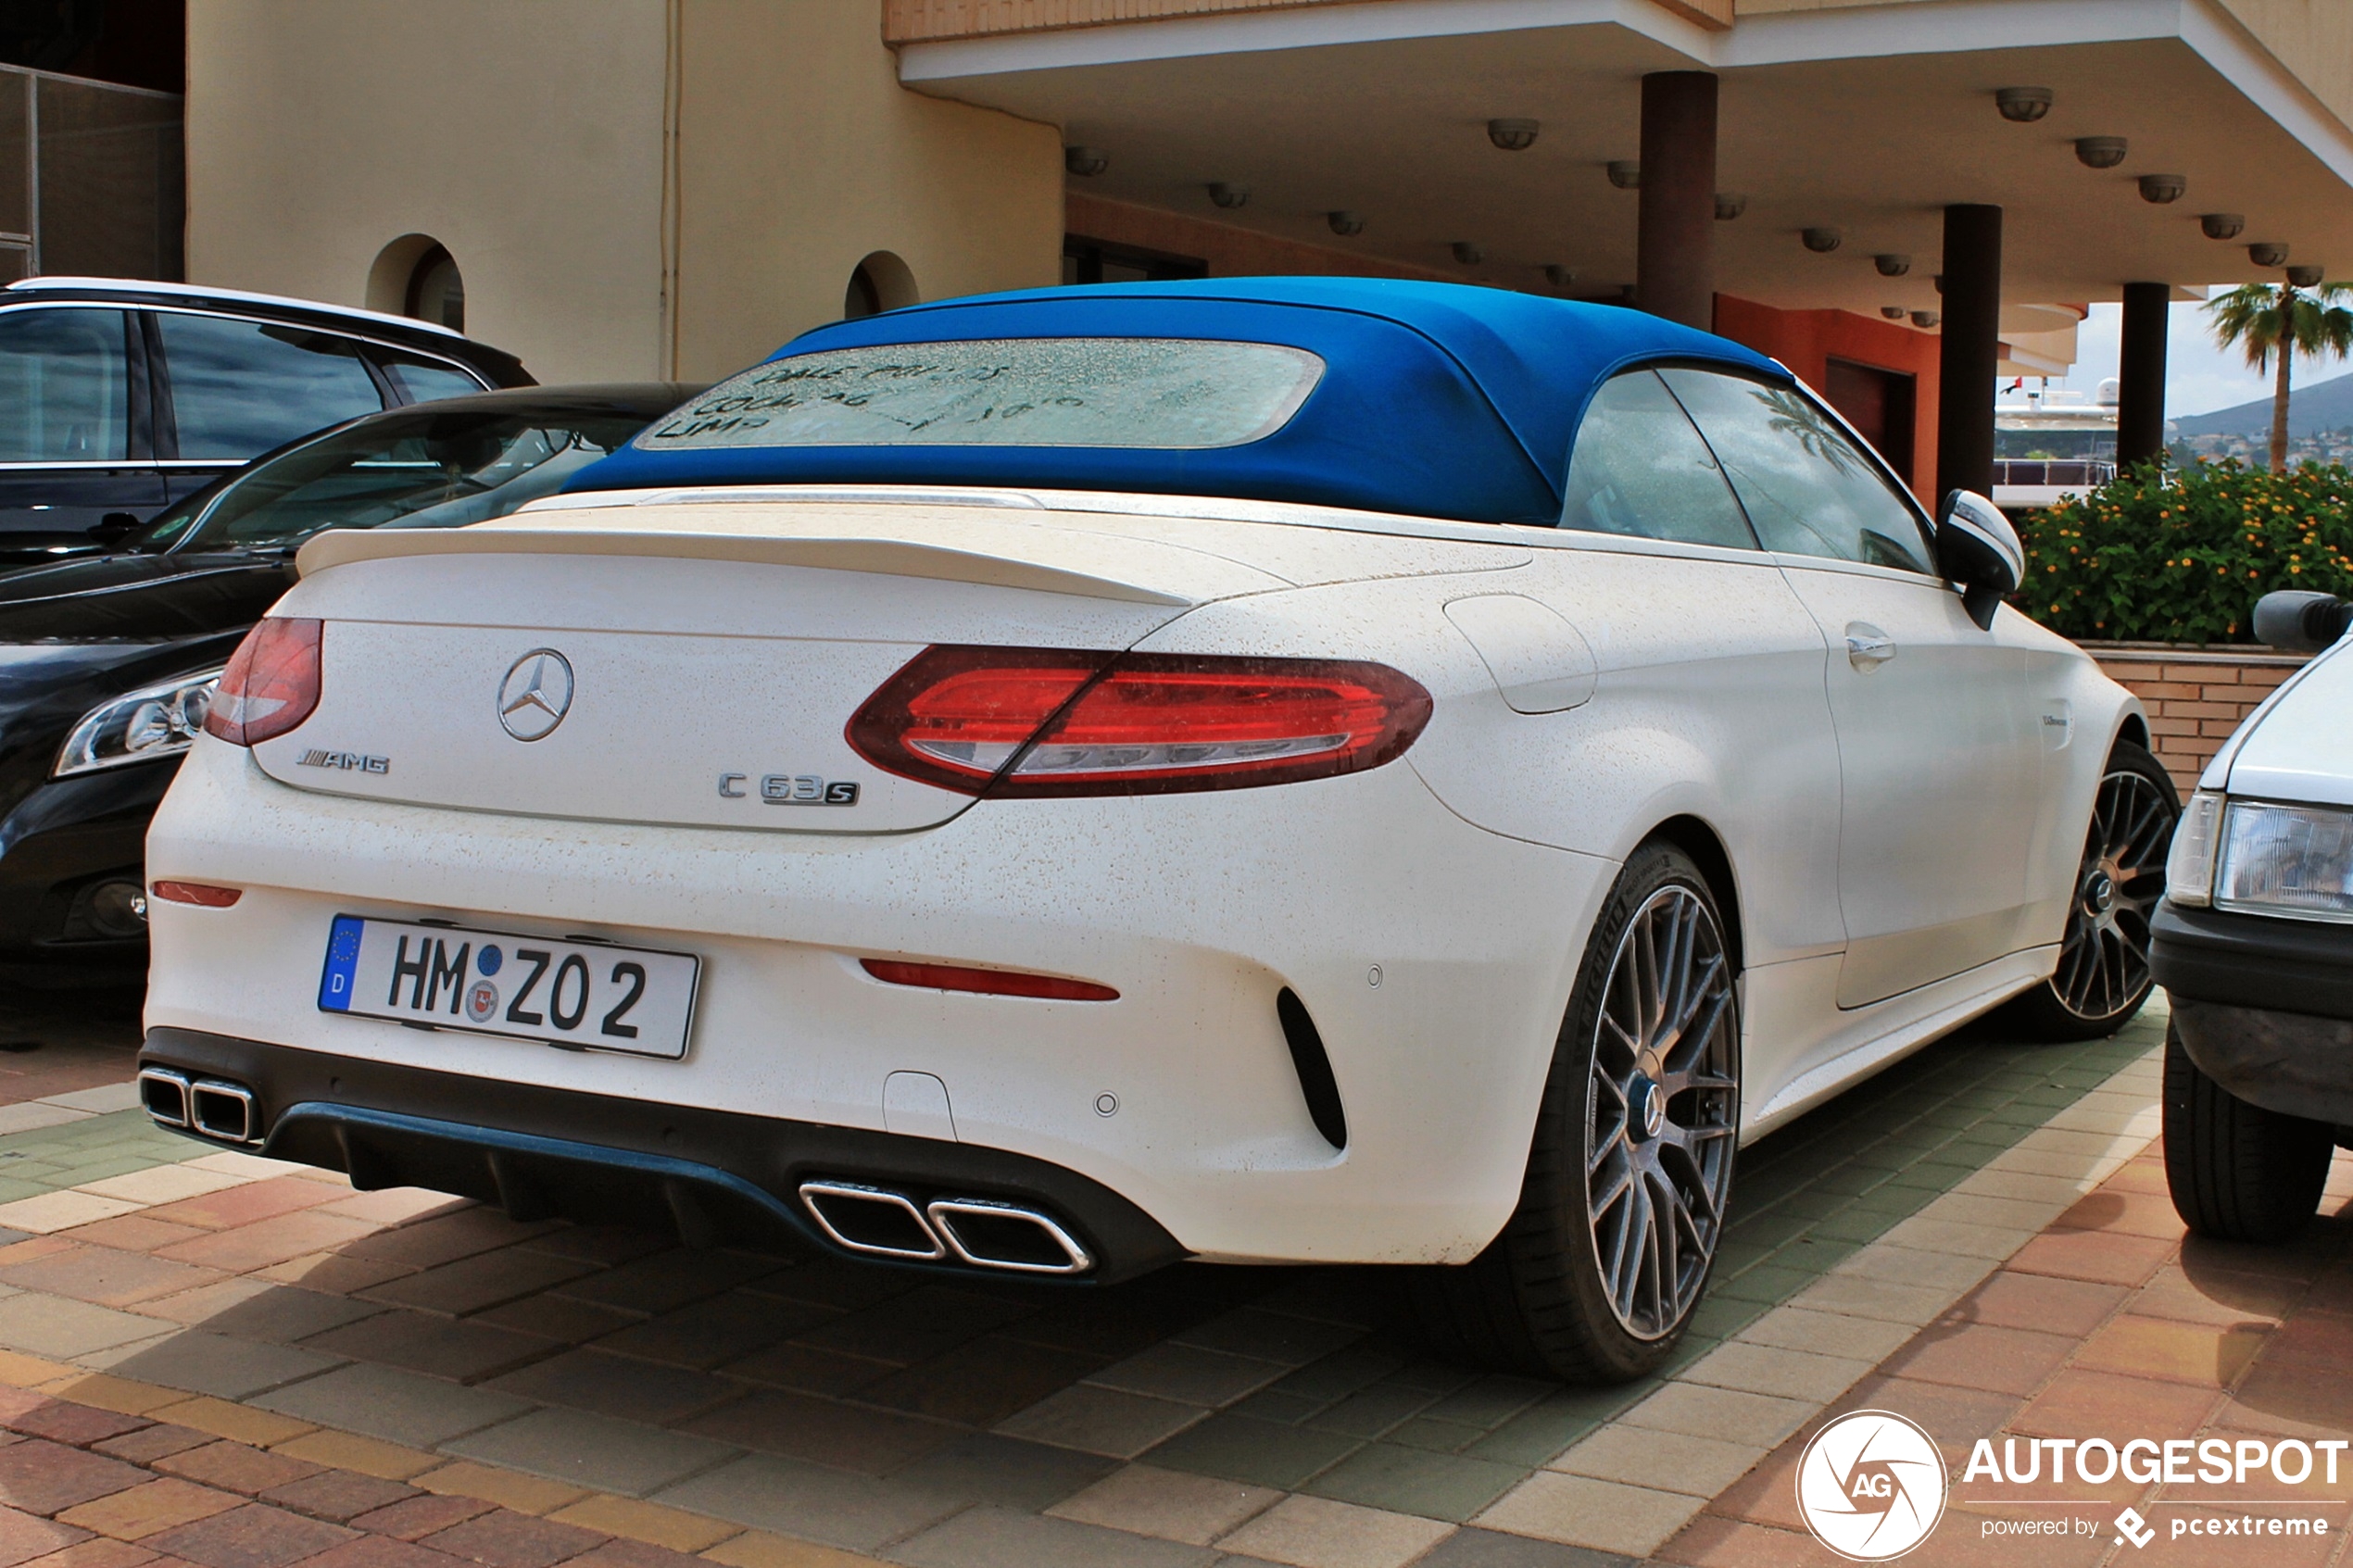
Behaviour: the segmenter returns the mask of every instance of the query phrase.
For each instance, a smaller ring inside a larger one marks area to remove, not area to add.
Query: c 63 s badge
[[[811,775],[767,774],[758,778],[757,797],[768,805],[851,807],[858,803],[861,786],[856,782],[829,780]],[[753,792],[746,788],[751,776],[738,771],[721,773],[716,790],[720,797],[730,799],[749,798]]]

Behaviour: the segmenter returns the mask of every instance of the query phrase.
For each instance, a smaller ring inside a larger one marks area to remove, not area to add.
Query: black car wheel
[[[2051,1041],[2086,1040],[2111,1035],[2138,1012],[2154,986],[2150,968],[2151,918],[2164,891],[2166,863],[2181,808],[2178,793],[2166,769],[2145,749],[2127,740],[2116,744],[2099,786],[2076,877],[2055,974],[2011,1003],[2008,1021],[2030,1037]]]
[[[2336,1142],[2331,1125],[2257,1107],[2233,1096],[2197,1067],[2174,1029],[2169,1028],[2165,1048],[2163,1085],[2163,1146],[2169,1188],[2174,1208],[2192,1231],[2213,1239],[2272,1243],[2291,1236],[2310,1219],[2319,1204]]]
[[[1739,1104],[1739,1010],[1735,972],[1712,892],[1696,865],[1677,847],[1653,843],[1630,856],[1593,931],[1554,1054],[1518,1208],[1502,1235],[1467,1266],[1425,1270],[1416,1283],[1416,1302],[1428,1335],[1446,1354],[1500,1369],[1586,1381],[1621,1381],[1654,1370],[1673,1352],[1702,1295],[1722,1233],[1732,1177]]]

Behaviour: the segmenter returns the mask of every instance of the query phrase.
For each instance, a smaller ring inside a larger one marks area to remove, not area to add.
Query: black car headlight
[[[2233,800],[2224,813],[2212,893],[2213,907],[2228,911],[2353,923],[2353,810],[2328,807]]]
[[[218,668],[176,677],[113,698],[86,713],[75,725],[60,751],[51,776],[60,778],[184,753],[201,729],[222,670]]]

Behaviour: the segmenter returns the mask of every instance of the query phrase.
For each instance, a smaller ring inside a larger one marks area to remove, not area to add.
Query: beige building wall
[[[905,266],[913,298],[927,300],[1000,289],[1052,285],[1060,281],[1063,172],[1057,128],[903,90],[872,0],[680,0],[681,60],[677,173],[680,272],[676,354],[682,377],[718,377],[761,358],[796,333],[842,316],[848,282],[864,257],[887,251]]]
[[[717,377],[762,358],[797,332],[841,317],[849,277],[869,254],[889,252],[890,303],[1058,282],[1063,226],[1061,139],[1055,128],[902,90],[872,0],[189,0],[188,277],[199,282],[394,309],[420,241],[377,269],[387,245],[422,234],[448,247],[465,281],[468,333],[518,354],[542,382]]]
[[[420,233],[447,245],[465,280],[468,333],[518,354],[542,382],[643,378],[660,373],[663,345],[661,225],[666,31],[665,0],[189,0],[188,275],[191,281],[365,306],[371,265],[387,244]]]

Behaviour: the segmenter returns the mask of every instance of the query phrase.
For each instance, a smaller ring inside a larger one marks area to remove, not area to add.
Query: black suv
[[[294,581],[294,553],[304,541],[328,527],[455,527],[502,515],[548,494],[701,387],[656,383],[497,391],[377,412],[302,439],[191,495],[102,553],[0,574],[0,986],[131,978],[145,965],[143,847],[148,822],[204,718],[217,677],[240,638]]]
[[[304,433],[359,415],[429,399],[534,383],[517,358],[423,321],[290,299],[183,284],[43,276],[0,288],[0,570],[90,552],[229,470]]]

